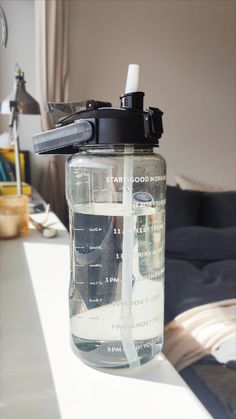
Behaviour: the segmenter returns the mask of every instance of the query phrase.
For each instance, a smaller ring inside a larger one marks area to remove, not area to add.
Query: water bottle
[[[125,93],[121,98],[121,107],[101,106],[100,102],[88,101],[84,109],[77,112],[75,122],[71,124],[76,132],[64,137],[73,149],[73,154],[68,159],[66,165],[66,194],[69,210],[70,234],[71,274],[69,292],[70,320],[72,343],[75,351],[84,362],[95,367],[119,368],[124,367],[136,367],[149,361],[161,350],[163,341],[163,314],[165,238],[165,205],[166,171],[165,159],[155,151],[162,133],[162,112],[155,107],[143,112],[143,92],[137,91],[137,68],[130,65]],[[47,143],[40,136],[35,142],[36,149]],[[69,129],[68,125],[54,130]],[[67,149],[64,138],[63,147]]]

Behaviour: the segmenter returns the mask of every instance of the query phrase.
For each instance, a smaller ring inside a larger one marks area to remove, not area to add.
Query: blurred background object
[[[7,23],[5,15],[3,10],[1,6],[0,9],[0,14],[1,28],[2,32],[1,37],[1,44],[5,49],[7,45],[8,32],[7,27]]]
[[[14,88],[12,92],[0,103],[0,114],[10,114],[10,120],[9,127],[13,141],[14,150],[15,158],[15,174],[17,186],[17,194],[21,195],[22,193],[21,170],[20,165],[20,153],[19,130],[19,114],[26,114],[31,115],[36,114],[40,114],[40,108],[38,102],[26,91],[25,86],[25,82],[24,75],[23,71],[19,67],[16,63],[15,69],[14,84]]]

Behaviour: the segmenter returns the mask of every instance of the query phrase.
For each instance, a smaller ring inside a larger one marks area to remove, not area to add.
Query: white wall
[[[35,34],[34,11],[34,0],[0,0],[0,3],[5,13],[8,25],[9,34],[7,48],[3,49],[0,45],[0,100],[4,99],[13,89],[13,82],[15,65],[16,61],[25,73],[26,85],[27,91],[36,99],[35,63]],[[40,116],[22,115],[20,118],[20,143],[21,149],[30,150],[31,170],[32,182],[34,186],[38,187],[39,182],[40,170],[42,163],[42,157],[34,155],[32,144],[32,136],[41,130],[40,123]],[[8,122],[9,118],[4,116],[0,115],[0,132],[7,130]]]
[[[165,133],[161,141],[160,152],[167,158],[169,174],[180,173],[196,179],[227,188],[236,188],[236,2],[227,0],[183,1],[115,0],[96,0],[78,1],[71,0],[69,4],[70,8],[70,39],[71,99],[86,98],[109,99],[117,106],[119,96],[124,90],[127,67],[129,63],[139,63],[141,67],[141,75],[140,88],[146,92],[146,105],[159,106],[164,112],[164,125]]]

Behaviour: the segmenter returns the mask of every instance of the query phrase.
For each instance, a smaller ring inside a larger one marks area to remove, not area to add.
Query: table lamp
[[[18,196],[22,194],[22,187],[20,165],[20,158],[19,135],[18,127],[19,123],[19,114],[26,114],[28,115],[32,114],[36,115],[40,114],[40,107],[37,101],[26,91],[25,87],[25,83],[24,74],[17,64],[16,65],[14,80],[14,89],[12,93],[0,103],[0,114],[11,114],[9,127],[13,134],[13,140],[15,156],[15,168],[16,174],[17,192]]]

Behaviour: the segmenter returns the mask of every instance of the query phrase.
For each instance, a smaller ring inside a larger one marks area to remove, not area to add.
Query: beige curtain
[[[35,0],[36,47],[36,71],[38,95],[41,106],[42,114],[42,129],[47,130],[53,127],[48,115],[45,111],[45,102],[50,101],[61,102],[68,101],[69,81],[68,37],[68,4],[66,0]],[[65,169],[64,165],[65,161],[65,156],[57,156],[51,155],[44,159],[44,167],[42,173],[40,184],[39,191],[47,203],[50,203],[52,209],[65,224],[66,220],[65,185]]]

